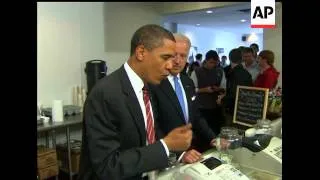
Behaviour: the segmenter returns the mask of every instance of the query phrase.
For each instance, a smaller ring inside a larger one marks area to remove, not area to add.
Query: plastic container
[[[266,119],[261,119],[263,120],[258,120],[255,129],[256,127],[256,134],[267,134],[272,135],[272,132],[271,121]]]

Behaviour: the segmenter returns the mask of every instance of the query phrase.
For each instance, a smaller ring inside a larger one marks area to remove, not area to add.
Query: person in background
[[[242,53],[240,49],[236,48],[237,49],[232,49],[229,54],[229,59],[231,63],[231,67],[229,76],[227,80],[226,91],[226,93],[218,96],[217,103],[219,105],[223,105],[223,106],[225,110],[226,120],[224,125],[227,126],[231,126],[232,124],[233,114],[235,102],[237,87],[238,85],[247,86],[251,86],[253,85],[252,78],[249,72],[243,68],[242,63],[241,65],[242,57]]]
[[[190,67],[188,62],[187,61],[182,71],[181,72],[182,74],[187,75],[187,73]]]
[[[259,48],[258,44],[254,43],[252,43],[249,47],[253,49],[254,53],[254,57],[257,61],[257,57],[259,52]]]
[[[159,86],[149,86],[154,96],[155,101],[158,107],[158,125],[164,134],[168,133],[173,129],[189,123],[192,123],[194,135],[191,148],[183,153],[179,152],[177,153],[183,163],[193,163],[201,159],[201,154],[198,150],[203,151],[202,147],[206,146],[210,149],[216,142],[215,135],[208,125],[205,119],[201,117],[195,103],[195,90],[193,82],[189,77],[181,73],[183,68],[186,63],[191,44],[189,38],[182,34],[174,34],[176,42],[176,48],[177,56],[173,63],[173,67],[170,71],[170,75],[161,82]]]
[[[196,61],[194,62],[190,65],[188,70],[187,75],[190,77],[192,73],[195,69],[200,67],[200,64]]]
[[[201,67],[202,63],[202,54],[198,53],[199,54],[196,54],[195,58],[196,56],[196,62],[198,62],[198,63]]]
[[[247,47],[243,49],[242,54],[242,60],[243,60],[242,64],[245,69],[251,74],[253,82],[255,81],[260,71],[260,69],[258,63],[255,59],[254,55],[255,53],[253,49]]]
[[[254,83],[254,87],[268,88],[271,90],[275,88],[278,82],[278,78],[280,73],[276,70],[273,64],[274,64],[274,54],[272,51],[268,50],[264,50],[259,53],[258,58],[260,69],[261,69]]]
[[[220,133],[221,124],[225,121],[222,113],[222,109],[217,105],[216,101],[221,91],[220,87],[224,74],[222,68],[217,67],[219,61],[219,57],[217,52],[213,50],[209,50],[206,54],[206,56],[202,66],[194,71],[191,75],[191,79],[193,80],[196,90],[197,96],[196,100],[198,101],[201,114],[207,121],[210,127],[214,131],[215,135]]]
[[[243,50],[247,47],[245,46],[239,46],[238,49],[240,49],[240,50],[242,54]],[[241,62],[242,64],[242,61]]]
[[[227,66],[227,56],[223,55],[221,58],[221,67],[224,68]]]
[[[176,49],[175,39],[171,32],[158,25],[151,24],[140,27],[134,34],[131,40],[131,47],[130,56],[127,62],[114,72],[100,80],[93,88],[87,98],[84,106],[83,117],[83,123],[82,146],[80,160],[80,167],[78,180],[98,180],[107,179],[118,180],[122,179],[131,180],[155,179],[155,170],[162,169],[168,167],[169,161],[169,151],[184,151],[190,147],[192,136],[191,124],[185,125],[172,130],[164,137],[159,137],[154,119],[157,119],[156,109],[148,89],[148,84],[158,84],[169,75],[169,72],[172,68],[172,63],[176,55],[175,47]]]
[[[231,71],[231,61],[229,65],[228,65],[224,68],[223,68],[226,80],[227,80]]]

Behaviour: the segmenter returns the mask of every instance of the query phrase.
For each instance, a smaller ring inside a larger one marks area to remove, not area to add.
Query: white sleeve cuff
[[[185,150],[180,156],[177,161],[180,162],[181,161],[183,157],[186,152]]]
[[[166,152],[167,156],[168,158],[169,156],[169,152],[168,148],[166,144],[163,140],[164,139],[160,139],[161,142]]]

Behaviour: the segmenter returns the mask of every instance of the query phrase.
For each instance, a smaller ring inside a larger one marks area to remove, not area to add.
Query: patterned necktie
[[[176,92],[177,98],[178,96],[179,103],[183,112],[186,124],[187,123],[188,123],[187,115],[186,112],[184,100],[183,95],[182,88],[179,82],[179,78],[176,76],[174,76],[175,94]]]
[[[143,97],[146,109],[147,125],[147,138],[148,144],[153,144],[155,141],[155,133],[153,119],[151,113],[150,101],[149,94],[147,88],[144,87],[142,90],[143,90]]]

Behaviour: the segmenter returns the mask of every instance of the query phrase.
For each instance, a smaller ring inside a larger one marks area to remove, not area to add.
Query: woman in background
[[[273,64],[274,64],[274,54],[272,51],[268,50],[264,50],[259,53],[258,58],[259,65],[261,69],[261,70],[255,81],[254,85],[255,87],[268,88],[271,90],[275,88],[277,84],[279,75],[280,74],[275,68]]]

